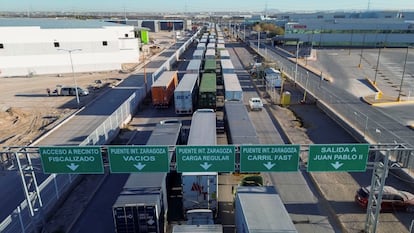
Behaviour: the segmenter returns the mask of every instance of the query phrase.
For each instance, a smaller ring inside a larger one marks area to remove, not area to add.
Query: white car
[[[263,107],[263,104],[260,98],[258,97],[253,97],[249,99],[249,104],[250,110],[255,111],[253,110],[257,110],[261,111]]]

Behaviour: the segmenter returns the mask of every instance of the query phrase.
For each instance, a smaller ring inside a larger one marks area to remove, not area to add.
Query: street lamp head
[[[79,49],[67,49],[59,48],[56,50],[60,51],[73,52],[78,51],[82,51],[82,49],[77,48]]]

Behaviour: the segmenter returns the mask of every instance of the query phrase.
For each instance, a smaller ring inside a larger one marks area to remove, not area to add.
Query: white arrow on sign
[[[204,164],[200,164],[201,167],[205,170],[207,170],[210,166],[211,168],[212,164],[208,164],[207,162],[202,163]]]
[[[135,167],[139,170],[141,170],[147,165],[139,163],[138,164],[134,164],[134,168]]]
[[[269,160],[269,162],[262,164],[269,170],[277,164],[273,163],[272,164]]]
[[[73,163],[69,164],[71,165],[66,165],[67,167],[73,171],[74,171],[80,166]]]
[[[336,169],[340,168],[343,164],[344,163],[339,163],[337,160],[335,163],[331,163],[332,166]]]

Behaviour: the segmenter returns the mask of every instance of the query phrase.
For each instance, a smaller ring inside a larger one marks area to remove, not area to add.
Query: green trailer
[[[212,73],[203,73],[199,90],[199,96],[198,107],[201,108],[205,108],[216,109],[216,87],[217,89],[216,82],[216,74]]]
[[[215,73],[216,71],[217,66],[216,61],[215,59],[206,59],[204,65],[204,73]]]

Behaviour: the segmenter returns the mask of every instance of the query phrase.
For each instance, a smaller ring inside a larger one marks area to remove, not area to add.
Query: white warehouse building
[[[0,77],[25,76],[68,73],[72,72],[72,64],[74,72],[90,72],[99,71],[120,70],[123,63],[138,63],[139,59],[139,40],[135,37],[134,26],[123,25],[93,20],[40,19],[26,18],[28,19],[9,19],[5,18],[0,20]]]

